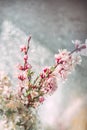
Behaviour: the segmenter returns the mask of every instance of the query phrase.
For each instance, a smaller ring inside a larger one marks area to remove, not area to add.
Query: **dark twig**
[[[30,41],[31,40],[31,36],[29,36],[28,41],[27,47],[27,51],[24,53],[27,54],[28,53]]]

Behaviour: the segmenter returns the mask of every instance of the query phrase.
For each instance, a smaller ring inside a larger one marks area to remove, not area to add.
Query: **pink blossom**
[[[24,81],[26,78],[27,77],[23,74],[19,74],[18,77],[19,80]]]
[[[77,48],[81,45],[81,41],[77,40],[71,42],[75,45],[75,48]]]
[[[43,103],[45,99],[43,98],[45,97],[41,96],[39,98],[39,102],[42,103]]]
[[[28,55],[24,55],[24,60],[27,61],[28,59]]]
[[[45,78],[45,74],[43,73],[40,74],[41,79]]]
[[[87,44],[82,44],[79,50],[79,54],[85,56],[87,56]]]
[[[32,68],[32,66],[30,64],[26,63],[25,66],[19,65],[18,64],[18,69],[24,71]]]
[[[45,89],[46,92],[47,90],[47,93],[52,94],[57,88],[57,81],[55,76],[52,76],[50,77],[46,80],[44,85]]]
[[[49,67],[45,67],[43,70],[44,73],[49,73],[50,71]]]
[[[26,63],[25,67],[24,65],[24,70],[31,69],[32,67],[30,64]]]
[[[86,47],[86,42],[85,40],[85,44],[81,44],[81,41],[77,40],[76,40],[72,42],[74,43],[72,44],[75,44],[75,48],[79,49],[80,52],[81,49],[85,49]]]
[[[68,73],[69,75],[69,70],[67,68],[67,70],[63,68],[62,67],[59,71],[59,74],[62,79],[67,79]]]
[[[68,75],[71,71],[72,69],[73,71],[74,65],[72,57],[70,59],[68,56],[67,60],[66,60],[61,64],[58,65],[54,72],[55,75],[59,78],[66,79]]]
[[[20,48],[22,53],[23,52],[26,53],[27,49],[28,48],[24,45],[23,44]]]
[[[77,55],[78,56],[74,56],[73,59],[73,64],[81,64],[82,60],[81,56]]]
[[[24,66],[20,65],[18,65],[18,69],[20,70],[24,70]]]
[[[82,55],[87,56],[87,41],[86,39],[84,44],[81,44],[81,41],[77,40],[76,40],[74,42],[73,40],[73,45],[74,43],[76,50],[74,51],[79,53],[79,55]]]
[[[55,57],[56,63],[60,63],[61,61],[61,57],[57,54],[55,54]]]
[[[65,49],[63,50],[59,50],[59,54],[56,54],[55,56],[55,60],[57,64],[63,64],[63,62],[65,62],[69,57],[69,52]]]
[[[50,74],[50,70],[49,67],[45,67],[43,70],[43,71],[40,75],[40,76],[42,79],[46,77],[48,73],[48,76]]]

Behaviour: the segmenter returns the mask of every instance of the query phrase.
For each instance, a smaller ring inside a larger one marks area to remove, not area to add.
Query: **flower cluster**
[[[47,95],[50,95],[54,93],[58,87],[60,83],[61,80],[65,81],[76,65],[81,63],[81,56],[77,54],[79,53],[77,52],[81,52],[82,50],[86,50],[87,52],[87,45],[85,44],[81,44],[77,41],[75,41],[75,49],[71,52],[67,51],[66,49],[62,50],[59,50],[59,53],[55,55],[55,62],[53,66],[49,67],[45,67],[39,75],[33,80],[32,76],[33,78],[34,73],[32,69],[32,67],[28,60],[28,49],[29,51],[31,37],[29,37],[27,46],[25,45],[21,46],[20,50],[23,55],[23,64],[19,64],[18,67],[18,72],[19,72],[17,77],[18,79],[18,87],[15,89],[18,91],[14,91],[16,90],[12,88],[11,82],[7,75],[4,75],[6,74],[0,72],[0,112],[1,112],[3,116],[2,122],[4,122],[4,130],[7,128],[9,130],[17,130],[22,129],[27,130],[31,129],[33,125],[35,122],[35,118],[33,114],[32,108],[36,108],[41,104],[43,103]]]
[[[56,70],[57,76],[63,79],[66,79],[69,73],[71,73],[71,71],[75,68],[76,64],[80,64],[81,62],[81,57],[78,55],[71,55],[70,52],[69,52],[66,50],[59,50],[59,54],[56,54],[55,57],[57,66]]]

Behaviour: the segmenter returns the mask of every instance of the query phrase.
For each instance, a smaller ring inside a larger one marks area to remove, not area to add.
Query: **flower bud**
[[[26,76],[22,74],[19,74],[18,77],[18,79],[22,81],[26,79]]]
[[[43,103],[45,99],[43,98],[45,97],[40,96],[39,98],[39,102],[42,103]]]
[[[28,59],[28,55],[24,55],[24,60],[27,61]]]
[[[21,52],[22,52],[26,53],[27,49],[28,48],[24,45],[23,44],[20,48]]]

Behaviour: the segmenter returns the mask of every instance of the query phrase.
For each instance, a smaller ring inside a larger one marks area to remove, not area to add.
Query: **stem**
[[[69,55],[73,54],[75,52],[81,51],[82,50],[86,48],[87,48],[85,44],[81,45],[80,47],[78,47],[72,51],[71,51]]]
[[[27,48],[27,52],[26,50],[25,55],[27,55],[29,49],[30,39],[31,41],[31,36],[29,36],[28,41]],[[24,67],[27,63],[26,61],[24,64]]]
[[[35,84],[39,78],[39,76],[37,76],[36,79],[35,79],[33,84],[35,85]]]
[[[78,51],[78,48],[75,49],[68,54],[71,55],[75,52]]]
[[[27,51],[24,53],[27,54],[28,53],[30,41],[31,40],[31,36],[29,36],[28,41],[27,47]]]

